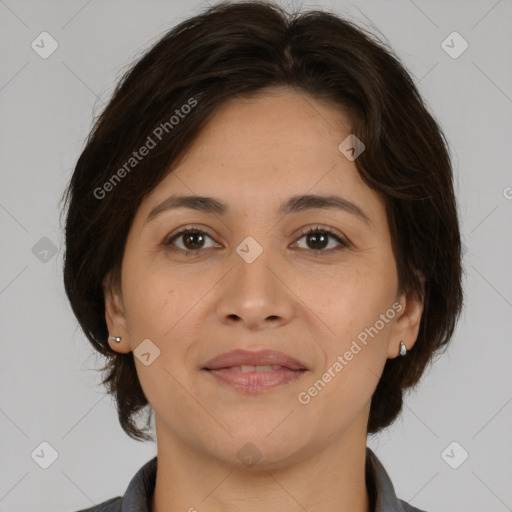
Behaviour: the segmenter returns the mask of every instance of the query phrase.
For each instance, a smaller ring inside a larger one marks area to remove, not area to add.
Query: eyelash
[[[327,253],[327,254],[341,250],[349,247],[349,243],[335,233],[329,227],[316,226],[313,228],[309,228],[302,231],[298,239],[299,240],[305,236],[312,234],[322,233],[327,234],[327,237],[335,239],[342,246],[334,249],[305,249],[317,254],[314,255],[324,255],[321,253]],[[186,227],[178,232],[168,237],[164,240],[163,245],[171,247],[174,241],[178,239],[181,236],[188,233],[205,235],[213,239],[206,231],[191,227]],[[184,253],[187,256],[191,254],[197,254],[204,249],[190,250],[186,250],[174,247],[172,247],[173,250]]]

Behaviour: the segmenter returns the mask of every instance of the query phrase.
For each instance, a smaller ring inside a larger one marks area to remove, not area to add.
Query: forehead
[[[277,208],[288,196],[306,194],[339,194],[365,206],[366,210],[379,207],[379,197],[361,180],[354,162],[349,160],[339,149],[339,145],[351,132],[351,119],[341,108],[290,89],[278,88],[245,98],[233,98],[222,104],[203,128],[179,163],[147,197],[141,206],[142,214],[148,214],[155,205],[175,193],[218,197],[230,205],[230,210],[238,214],[250,206],[252,210],[262,212],[270,207]]]
[[[250,97],[230,99],[219,107],[210,121],[203,129],[196,140],[194,157],[207,156],[227,164],[233,160],[239,165],[243,163],[255,170],[265,172],[269,165],[288,171],[291,166],[299,169],[314,162],[323,163],[340,159],[338,145],[351,131],[351,120],[346,113],[334,105],[325,103],[299,92],[284,87],[261,92]],[[345,158],[348,168],[356,167]],[[255,156],[262,160],[255,160]]]

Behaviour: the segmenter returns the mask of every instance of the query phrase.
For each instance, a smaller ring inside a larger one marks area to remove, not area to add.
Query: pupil
[[[309,242],[312,239],[317,241],[312,244],[318,243],[318,239],[323,239],[322,242],[320,242],[321,247],[319,248],[322,248],[326,246],[327,236],[325,236],[325,234],[318,233],[314,233],[310,235],[309,236]]]
[[[189,233],[185,235],[185,246],[192,250],[200,248],[203,241],[203,237],[201,233]],[[322,233],[314,233],[309,235],[308,236],[308,244],[313,240],[313,248],[323,248],[326,246],[328,237]],[[198,240],[194,241],[194,237],[199,237],[199,242]]]
[[[201,233],[190,233],[185,236],[185,246],[192,250],[195,249],[200,248],[202,242],[198,242],[194,243],[194,241],[192,241],[190,245],[189,243],[191,239],[193,240],[193,237],[198,237],[201,239],[203,238]],[[194,247],[190,247],[191,244]]]

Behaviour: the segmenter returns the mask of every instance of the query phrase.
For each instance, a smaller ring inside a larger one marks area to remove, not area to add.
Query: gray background
[[[0,40],[1,160],[0,221],[2,240],[0,283],[1,330],[0,389],[0,511],[74,511],[124,493],[133,474],[157,452],[154,443],[137,443],[126,436],[119,426],[113,404],[99,385],[101,363],[77,325],[64,293],[61,276],[63,245],[58,203],[95,116],[100,112],[126,66],[175,23],[198,12],[206,2],[162,1],[0,1]],[[431,511],[512,511],[512,384],[510,331],[512,327],[512,275],[506,262],[511,260],[512,177],[509,165],[512,129],[512,1],[363,0],[356,2],[304,2],[302,7],[323,6],[369,27],[370,19],[406,65],[450,141],[465,248],[465,309],[449,350],[430,368],[417,388],[407,396],[403,414],[391,428],[368,441],[388,470],[399,496],[417,507]],[[45,60],[30,46],[43,30],[49,32],[60,46]],[[440,43],[455,30],[470,44],[457,59],[448,55]],[[59,455],[48,469],[41,468],[30,456],[46,440]],[[453,465],[466,449],[470,457],[455,470],[441,456],[454,440],[461,446],[448,451]]]

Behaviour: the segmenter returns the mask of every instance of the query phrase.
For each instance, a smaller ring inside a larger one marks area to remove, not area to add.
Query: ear
[[[425,290],[425,279],[421,273],[419,277],[421,283],[422,297],[418,297],[412,294],[401,294],[397,299],[396,306],[393,307],[397,312],[392,329],[388,349],[387,355],[389,359],[395,358],[399,356],[400,341],[404,342],[408,351],[413,347],[417,339],[422,316],[424,307],[423,299]]]
[[[110,271],[105,277],[102,282],[104,294],[105,308],[105,316],[109,334],[108,344],[115,351],[121,353],[127,353],[131,351],[131,346],[127,328],[121,287],[120,283],[113,279],[112,273]],[[110,336],[122,338],[120,342],[113,341]]]

